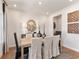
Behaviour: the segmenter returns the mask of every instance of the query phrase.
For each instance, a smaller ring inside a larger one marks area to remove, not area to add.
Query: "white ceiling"
[[[70,0],[6,0],[7,3],[9,8],[10,8],[22,11],[26,12],[27,14],[40,15],[46,15],[46,13],[49,15],[54,12],[68,6],[76,2],[79,2],[79,0],[74,0],[71,2],[68,1]],[[39,5],[38,2],[41,1],[42,3],[42,5]],[[16,7],[15,7],[12,5],[16,4]]]

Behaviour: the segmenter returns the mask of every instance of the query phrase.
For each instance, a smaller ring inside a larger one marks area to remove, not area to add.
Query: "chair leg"
[[[27,59],[29,59],[29,51],[27,54]]]
[[[15,59],[18,59],[18,53],[16,51]]]

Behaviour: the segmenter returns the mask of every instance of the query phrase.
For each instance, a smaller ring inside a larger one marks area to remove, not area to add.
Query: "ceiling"
[[[68,6],[79,1],[79,0],[74,0],[71,2],[68,0],[6,0],[7,3],[9,8],[15,9],[19,11],[23,11],[27,13],[27,14],[40,15],[49,15],[56,11]],[[15,4],[16,4],[16,7],[12,6]],[[43,3],[38,3],[41,2]]]

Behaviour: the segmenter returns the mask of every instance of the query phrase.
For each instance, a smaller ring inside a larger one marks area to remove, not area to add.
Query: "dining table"
[[[21,41],[21,59],[24,59],[24,48],[27,47],[31,47],[32,41],[32,39],[37,39],[35,38],[22,38]],[[42,41],[42,47],[44,44],[43,43],[44,39]],[[41,58],[43,59],[43,57]]]
[[[27,47],[31,47],[32,42],[33,41],[31,40],[36,38],[21,38],[21,59],[24,59],[24,48]],[[62,51],[62,40],[60,40],[59,43],[59,49],[61,53]],[[44,40],[43,38],[42,43]],[[43,43],[42,45],[44,45]],[[43,57],[42,56],[42,58],[43,58]]]
[[[32,39],[30,38],[22,38],[21,41],[21,59],[24,59],[24,48],[26,47],[30,47],[32,43]]]

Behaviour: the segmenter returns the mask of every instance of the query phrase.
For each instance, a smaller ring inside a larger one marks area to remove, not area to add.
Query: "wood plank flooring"
[[[14,58],[15,54],[15,48],[10,48],[8,53],[7,53],[0,58],[1,59],[16,59]]]
[[[79,59],[79,53],[71,50],[67,48],[63,48],[63,51],[60,56],[55,57],[57,58],[51,58],[54,59]],[[16,59],[14,58],[15,54],[15,49],[14,48],[10,48],[9,52],[3,56],[1,57],[3,58],[0,58],[1,59]]]

